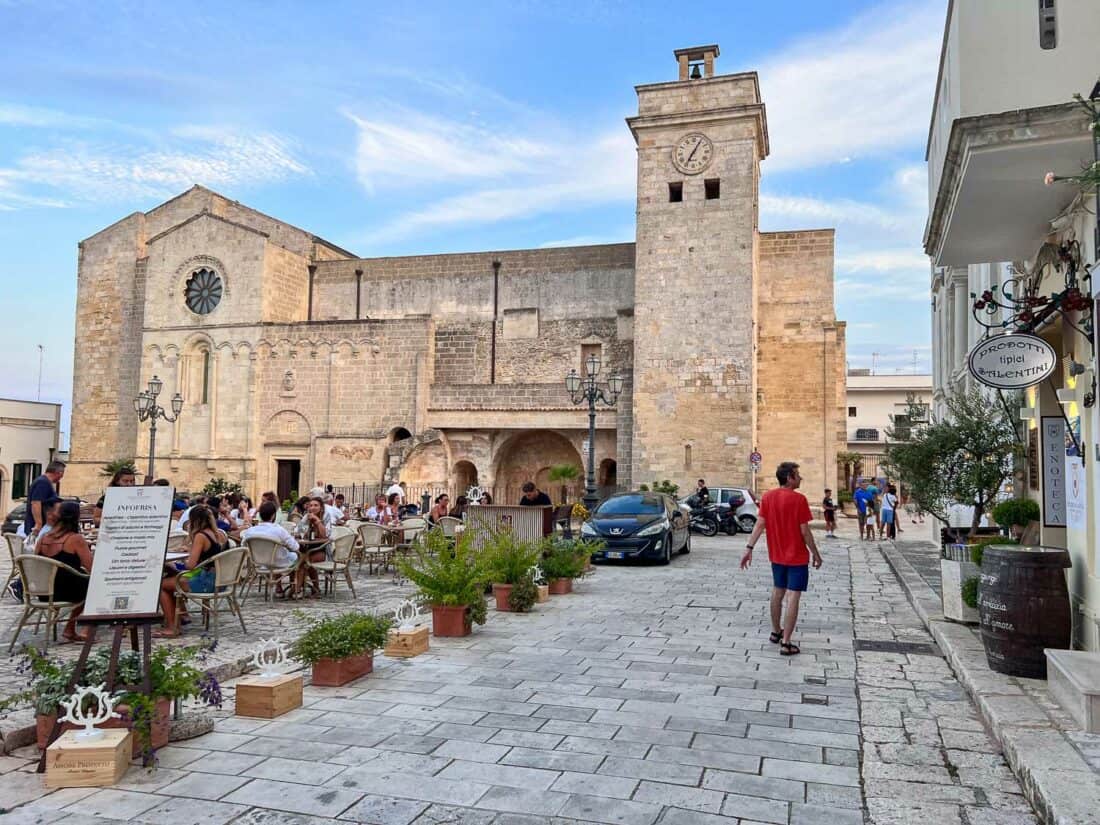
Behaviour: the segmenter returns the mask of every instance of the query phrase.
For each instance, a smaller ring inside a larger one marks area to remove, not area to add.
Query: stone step
[[[1064,650],[1046,649],[1045,653],[1048,661],[1048,689],[1052,697],[1089,733],[1100,733],[1100,653]]]

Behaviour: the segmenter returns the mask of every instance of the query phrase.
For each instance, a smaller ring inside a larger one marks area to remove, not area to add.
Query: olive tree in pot
[[[481,564],[484,580],[491,582],[497,610],[505,612],[528,612],[537,601],[537,588],[531,574],[531,568],[537,563],[540,552],[539,544],[521,541],[509,530],[499,530],[489,536],[481,553]]]
[[[293,657],[312,667],[312,683],[316,686],[340,686],[372,672],[374,651],[384,646],[387,640],[387,634],[392,625],[392,619],[356,611],[322,619],[312,618],[297,610],[295,615],[308,621],[308,629],[291,645],[290,652]]]
[[[433,635],[440,637],[461,637],[471,634],[473,623],[484,624],[486,620],[483,571],[479,568],[477,553],[472,549],[473,532],[469,531],[461,532],[453,545],[438,526],[428,532],[417,546],[415,557],[403,559],[399,564],[402,574],[417,586],[421,595],[432,606]]]

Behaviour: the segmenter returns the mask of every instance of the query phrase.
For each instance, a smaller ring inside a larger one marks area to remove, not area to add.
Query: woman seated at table
[[[288,521],[296,525],[301,523],[305,516],[307,505],[310,500],[310,496],[302,496],[294,503],[288,516]]]
[[[449,496],[446,494],[442,494],[436,497],[433,507],[430,510],[427,518],[430,523],[438,525],[439,519],[447,516],[449,512]]]
[[[332,524],[326,519],[325,504],[322,498],[314,497],[307,500],[304,517],[298,524],[298,536],[301,542],[301,549],[307,562],[320,562],[325,560]],[[312,590],[311,597],[320,598],[319,578],[316,570],[309,563],[298,567],[295,588],[297,598],[301,598],[304,590],[305,576],[309,576]]]
[[[136,483],[136,470],[130,466],[126,466],[118,469],[114,474],[109,482],[108,487],[134,487]],[[100,525],[105,498],[105,494],[100,497],[95,506],[93,512],[93,520],[94,526],[98,528]]]
[[[386,508],[386,498],[384,494],[380,493],[375,496],[374,503],[366,512],[366,519],[373,522],[382,523]]]
[[[198,569],[199,565],[228,549],[228,537],[217,525],[214,509],[206,505],[199,505],[192,508],[187,526],[190,544],[184,564],[185,571],[177,575],[176,571],[167,572],[161,583],[160,604],[165,620],[165,627],[153,632],[157,637],[173,637],[179,635],[175,594],[177,582],[181,589],[197,593],[209,593],[214,591],[215,573],[213,566]]]
[[[64,501],[55,506],[56,512],[55,521],[48,533],[41,533],[35,546],[35,554],[57,561],[76,571],[90,571],[92,566],[92,551],[80,531],[80,504],[73,501]],[[54,581],[53,595],[54,601],[83,602],[87,594],[88,580],[63,569],[58,571]],[[82,611],[82,605],[73,609],[63,631],[63,637],[70,641],[84,641],[85,637],[75,631],[76,620]]]
[[[388,496],[381,516],[379,522],[384,525],[390,525],[400,521],[399,508],[400,510],[400,497],[398,493],[393,493]]]
[[[469,502],[468,498],[464,495],[459,495],[456,499],[455,506],[450,510],[449,517],[465,520]]]

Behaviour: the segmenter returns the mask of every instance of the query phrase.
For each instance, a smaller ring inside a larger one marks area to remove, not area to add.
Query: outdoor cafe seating
[[[15,567],[23,583],[23,613],[15,628],[9,648],[9,654],[13,651],[21,631],[33,614],[38,614],[35,630],[36,634],[44,617],[46,622],[45,648],[48,648],[50,640],[57,641],[57,623],[68,613],[81,606],[84,602],[57,601],[53,598],[57,573],[62,570],[85,579],[89,578],[87,574],[76,570],[54,559],[30,554],[21,554],[13,559]]]

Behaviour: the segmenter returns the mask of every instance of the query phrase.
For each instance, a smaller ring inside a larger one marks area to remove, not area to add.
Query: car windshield
[[[610,498],[601,503],[595,512],[596,516],[654,514],[664,514],[664,503],[661,497],[656,495],[638,494]]]

